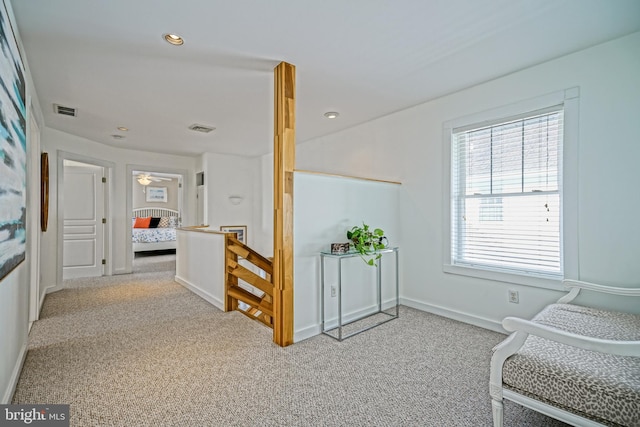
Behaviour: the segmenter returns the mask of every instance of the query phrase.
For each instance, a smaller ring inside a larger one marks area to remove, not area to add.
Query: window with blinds
[[[563,108],[558,106],[495,123],[454,129],[452,137],[451,217],[451,263],[456,265],[521,274],[554,278],[563,276],[561,220],[562,194]]]

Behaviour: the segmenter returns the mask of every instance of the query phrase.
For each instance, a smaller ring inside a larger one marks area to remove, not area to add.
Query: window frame
[[[577,213],[578,195],[578,150],[579,88],[575,87],[455,119],[443,123],[443,174],[443,271],[446,273],[557,290],[562,290],[562,279],[578,279],[578,217]],[[459,128],[488,126],[533,112],[562,105],[564,112],[563,144],[562,157],[560,161],[562,178],[561,182],[560,245],[561,261],[563,268],[563,276],[557,279],[530,275],[498,271],[475,266],[453,265],[452,260],[452,220],[451,215],[452,193],[452,147],[454,143],[453,130]]]

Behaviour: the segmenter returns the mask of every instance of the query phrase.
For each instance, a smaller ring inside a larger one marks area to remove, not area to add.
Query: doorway
[[[78,277],[87,277],[109,275],[113,273],[111,262],[113,255],[112,243],[113,220],[111,196],[113,192],[113,179],[114,163],[74,153],[58,150],[56,154],[57,242],[57,264],[56,290],[63,288],[63,280]],[[76,176],[82,170],[86,170],[86,176]],[[81,252],[80,247],[86,249],[88,254]]]
[[[132,219],[127,248],[126,268],[128,272],[140,273],[140,263],[148,263],[147,268],[155,261],[156,255],[166,257],[172,255],[175,269],[176,229],[181,226],[185,214],[184,207],[184,187],[187,171],[152,166],[134,165],[127,165],[127,175],[129,180],[127,199],[127,211]],[[144,225],[144,221],[136,221],[137,218],[141,220],[151,216],[149,226]]]
[[[64,216],[63,223],[63,279],[86,277],[98,277],[104,275],[104,265],[107,261],[104,257],[104,226],[106,222],[104,198],[105,194],[105,167],[65,159],[63,163],[64,169],[63,209]]]

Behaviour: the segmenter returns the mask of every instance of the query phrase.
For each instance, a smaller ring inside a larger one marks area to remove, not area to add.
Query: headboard
[[[139,208],[133,209],[133,217],[178,217],[180,213],[176,210],[166,208],[152,207],[147,207],[143,208]]]

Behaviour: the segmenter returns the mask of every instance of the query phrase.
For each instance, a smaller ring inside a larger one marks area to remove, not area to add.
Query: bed
[[[179,211],[171,209],[153,207],[155,208],[138,208],[133,210],[132,223],[132,240],[134,253],[136,252],[166,250],[176,248],[176,229],[179,225]]]

